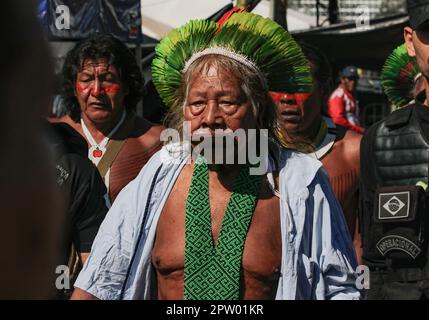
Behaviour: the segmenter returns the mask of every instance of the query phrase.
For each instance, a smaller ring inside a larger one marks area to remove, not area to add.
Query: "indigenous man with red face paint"
[[[104,34],[98,34],[86,40],[80,42],[70,51],[65,60],[62,73],[63,78],[62,97],[68,112],[67,116],[54,120],[68,123],[84,137],[88,143],[89,148],[88,157],[98,168],[104,180],[110,196],[112,203],[124,186],[136,177],[138,173],[148,160],[162,146],[159,139],[162,127],[153,125],[135,114],[136,105],[141,98],[142,82],[142,77],[133,55],[125,44],[110,35]]]
[[[323,115],[326,111],[328,98],[332,85],[331,68],[328,60],[325,55],[316,48],[307,44],[301,44],[304,54],[309,61],[313,80],[313,91],[311,95],[294,95],[282,93],[271,92],[271,96],[276,104],[280,129],[282,147],[298,149],[321,161],[328,174],[332,186],[336,196],[342,207],[351,236],[354,238],[355,246],[359,262],[361,258],[361,244],[356,222],[358,213],[358,193],[360,170],[360,147],[361,135],[341,125],[335,124],[330,117]]]
[[[76,283],[73,299],[176,299],[199,300],[268,299],[358,299],[360,295],[356,285],[354,250],[341,211],[319,161],[287,149],[277,154],[275,162],[268,152],[268,136],[277,141],[275,107],[269,96],[268,83],[277,89],[299,93],[311,91],[310,70],[300,48],[283,28],[271,20],[249,13],[235,13],[223,24],[201,20],[194,20],[172,32],[157,46],[152,68],[154,84],[170,111],[169,118],[175,129],[190,133],[190,138],[168,144],[149,161],[137,178],[122,191],[100,228],[91,253]],[[209,154],[213,147],[217,151],[234,155],[231,161],[214,161]],[[261,157],[254,163],[250,156],[255,150]],[[202,144],[208,147],[201,153],[193,154]],[[223,137],[231,139],[233,144],[224,143]],[[188,144],[193,156],[186,152]],[[255,142],[254,132],[260,137]],[[235,161],[244,155],[244,161]]]

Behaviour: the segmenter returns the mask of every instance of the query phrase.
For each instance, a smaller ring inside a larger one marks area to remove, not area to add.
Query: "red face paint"
[[[89,93],[91,90],[91,86],[86,86],[81,84],[77,82],[76,85],[76,91],[81,94],[85,94],[85,95]]]
[[[291,100],[296,101],[297,105],[302,105],[304,104],[306,100],[308,100],[311,95],[311,93],[293,94],[286,93],[274,92],[270,91],[270,95],[274,102],[279,102],[282,100]]]
[[[120,85],[118,84],[105,84],[100,87],[100,91],[99,94],[113,94],[111,95],[117,94],[120,90]],[[94,91],[94,86],[92,85],[83,85],[78,82],[76,84],[76,90],[78,93],[85,94],[85,95],[90,93]]]
[[[104,86],[104,90],[106,94],[117,94],[120,90],[120,85],[118,84],[107,84]]]

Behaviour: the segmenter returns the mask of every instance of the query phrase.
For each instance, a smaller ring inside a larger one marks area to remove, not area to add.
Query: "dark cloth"
[[[416,281],[412,282],[405,282],[391,281],[386,273],[387,272],[372,272],[370,276],[370,290],[365,290],[364,297],[367,300],[429,300],[429,280]]]
[[[394,272],[387,272],[392,266],[387,264],[386,260],[379,258],[379,255],[365,250],[369,245],[368,235],[372,233],[368,223],[363,223],[364,219],[369,219],[373,212],[374,208],[376,188],[379,184],[374,158],[374,143],[377,129],[383,120],[368,128],[361,143],[361,174],[360,197],[359,209],[360,213],[360,231],[364,248],[363,257],[364,265],[370,266],[371,274],[370,283],[371,289],[366,291],[366,295],[367,299],[420,299],[425,296],[428,297],[429,291],[429,282],[424,279],[420,279],[424,281],[415,281],[425,266],[413,264],[400,266],[396,264]],[[425,95],[421,93],[416,100],[414,105],[410,105],[417,118],[424,138],[429,142],[429,108],[422,103],[425,99]],[[420,260],[426,261],[426,256]]]
[[[102,179],[97,169],[87,157],[87,145],[84,139],[72,128],[68,125],[63,123],[46,123],[46,128],[48,141],[56,158],[56,165],[57,183],[60,188],[65,193],[67,214],[66,217],[64,239],[65,245],[64,257],[61,262],[67,263],[70,246],[72,242],[79,253],[86,253],[90,252],[91,247],[100,225],[104,218],[108,210],[105,199],[107,191]]]
[[[407,0],[407,10],[409,15],[410,25],[414,30],[416,30],[420,27],[425,24],[429,21],[429,0]]]
[[[57,184],[64,196],[66,212],[62,237],[63,241],[59,258],[58,265],[68,265],[69,258],[72,244],[78,253],[89,253],[93,242],[100,226],[106,215],[108,210],[106,203],[107,191],[103,181],[97,169],[87,157],[87,145],[84,139],[72,128],[68,125],[63,123],[45,123],[46,138],[52,150],[55,160]],[[61,298],[61,294],[57,292],[57,298]]]

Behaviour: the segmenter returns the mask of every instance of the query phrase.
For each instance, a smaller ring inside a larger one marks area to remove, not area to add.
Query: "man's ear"
[[[413,41],[413,32],[414,30],[410,27],[408,26],[404,28],[404,38],[409,56],[411,57],[415,57],[416,56]]]

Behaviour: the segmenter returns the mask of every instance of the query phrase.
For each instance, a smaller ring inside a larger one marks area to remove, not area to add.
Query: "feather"
[[[398,47],[390,54],[385,63],[382,70],[381,79],[384,92],[393,105],[398,108],[408,104],[413,98],[411,94],[415,84],[415,78],[419,72],[418,66],[416,62],[415,58],[409,56],[405,44]]]

